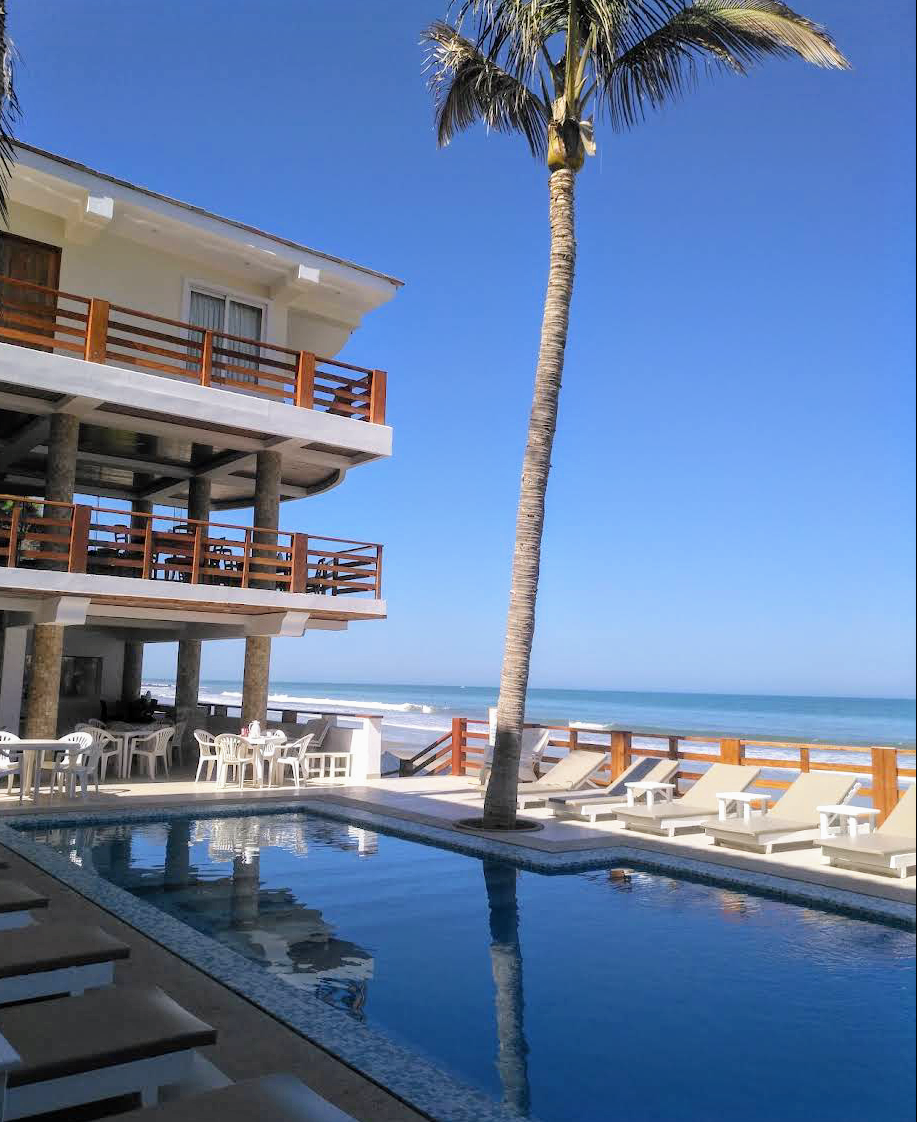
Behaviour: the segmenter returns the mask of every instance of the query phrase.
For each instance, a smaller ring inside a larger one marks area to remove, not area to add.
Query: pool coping
[[[295,988],[228,948],[30,837],[32,829],[162,821],[183,818],[214,818],[307,813],[477,857],[496,857],[533,872],[551,875],[589,871],[620,863],[780,899],[788,903],[810,906],[909,929],[915,928],[915,910],[909,903],[714,863],[626,844],[564,853],[539,853],[536,859],[503,840],[459,834],[455,831],[317,798],[308,801],[174,806],[128,810],[113,808],[99,812],[69,811],[54,815],[19,815],[0,821],[0,842],[77,892],[395,1094],[411,1106],[442,1122],[521,1122],[521,1116],[427,1059],[369,1026]]]

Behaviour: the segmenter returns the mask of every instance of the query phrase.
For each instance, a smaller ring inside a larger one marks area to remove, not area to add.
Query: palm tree
[[[12,42],[8,39],[7,28],[6,0],[0,0],[0,219],[6,222],[8,215],[8,185],[13,157],[13,126],[19,114],[19,107],[15,91],[14,76],[14,64],[15,52]]]
[[[699,70],[725,69],[741,74],[767,56],[797,56],[820,67],[846,68],[848,64],[825,30],[774,0],[522,0],[459,0],[452,6],[453,22],[437,21],[423,32],[439,145],[446,146],[458,132],[480,121],[491,131],[522,133],[535,159],[546,161],[549,173],[550,263],[517,514],[509,607],[500,684],[493,766],[486,793],[483,827],[510,830],[515,824],[519,759],[534,623],[546,492],[562,374],[574,275],[574,184],[586,155],[594,155],[593,116],[607,120],[614,131],[639,125],[647,109],[659,109],[694,86]]]

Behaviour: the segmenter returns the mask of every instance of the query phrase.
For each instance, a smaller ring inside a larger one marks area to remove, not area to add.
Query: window
[[[213,368],[214,381],[221,383],[251,383],[257,381],[260,348],[256,343],[240,342],[238,338],[226,338],[226,336],[242,337],[247,340],[261,340],[265,310],[261,307],[245,303],[233,297],[192,288],[190,292],[189,321],[193,324],[225,335],[214,340]]]

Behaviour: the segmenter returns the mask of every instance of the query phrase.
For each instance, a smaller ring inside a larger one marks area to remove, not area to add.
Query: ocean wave
[[[298,709],[302,711],[337,708],[343,711],[363,710],[404,714],[432,715],[438,710],[432,705],[409,702],[400,703],[348,698],[319,697],[278,693],[269,693],[268,702],[272,708]],[[233,705],[241,704],[243,693],[236,690],[208,690],[204,685],[199,692],[199,699],[204,702]],[[164,696],[175,696],[175,683],[147,681],[142,688],[153,690]]]

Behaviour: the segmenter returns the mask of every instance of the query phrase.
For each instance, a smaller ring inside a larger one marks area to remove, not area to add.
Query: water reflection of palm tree
[[[530,1092],[527,1069],[528,1046],[524,1033],[524,1008],[522,958],[519,937],[519,922],[516,889],[517,870],[509,864],[485,859],[482,864],[489,905],[492,969],[495,986],[495,1007],[498,1045],[497,1066],[503,1089],[503,1101],[521,1114],[529,1114]]]

